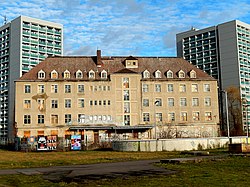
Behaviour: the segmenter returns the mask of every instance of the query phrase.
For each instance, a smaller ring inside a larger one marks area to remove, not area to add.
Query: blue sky
[[[61,23],[64,27],[64,55],[95,55],[97,48],[102,50],[102,55],[109,56],[125,56],[129,55],[140,56],[176,56],[176,52],[175,41],[176,33],[188,30],[193,26],[198,29],[237,19],[250,24],[250,0],[220,0],[216,1],[210,0],[118,0],[14,0],[8,1],[0,0],[0,22],[3,23],[3,16],[6,15],[9,21],[21,15],[23,15],[46,20]]]

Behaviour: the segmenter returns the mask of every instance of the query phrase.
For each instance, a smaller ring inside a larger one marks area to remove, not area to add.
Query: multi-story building
[[[61,24],[45,21],[23,16],[21,16],[0,27],[0,138],[7,137],[9,131],[9,137],[12,137],[13,132],[14,120],[14,100],[15,96],[14,91],[14,81],[27,72],[44,59],[49,56],[61,56],[63,49],[63,28]]]
[[[250,117],[246,109],[250,102],[250,89],[249,85],[250,75],[250,25],[237,20],[236,20],[199,30],[193,28],[189,31],[176,34],[177,50],[177,56],[182,57],[186,60],[219,80],[219,86],[221,90],[225,90],[232,86],[239,89],[241,100],[245,100],[249,102],[242,105],[242,120],[245,131],[250,122],[247,123],[247,119]]]
[[[130,138],[163,138],[172,133],[175,137],[193,137],[218,136],[218,123],[219,117],[217,91],[217,81],[206,73],[181,58],[153,57],[101,57],[101,51],[97,50],[97,57],[51,57],[42,62],[16,81],[16,95],[15,116],[17,128],[17,136],[22,137],[56,135],[65,139],[67,135],[80,134],[84,140],[97,142],[115,136]]]

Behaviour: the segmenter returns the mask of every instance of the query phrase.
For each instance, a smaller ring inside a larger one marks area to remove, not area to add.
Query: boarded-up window
[[[37,131],[37,135],[40,136],[44,136],[44,131]]]
[[[58,135],[58,130],[51,130],[51,135],[56,136],[54,135]]]
[[[30,137],[30,131],[24,131],[24,137]]]

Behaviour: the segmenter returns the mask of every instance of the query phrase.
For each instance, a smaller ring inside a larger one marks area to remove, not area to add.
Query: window
[[[210,92],[210,84],[204,84],[204,92]]]
[[[143,73],[143,78],[150,78],[150,72],[147,70],[146,69]]]
[[[210,112],[205,112],[205,121],[211,121],[212,119],[212,113]]]
[[[162,106],[162,99],[160,98],[156,98],[155,102],[155,106]]]
[[[65,123],[67,124],[71,124],[71,114],[65,114]]]
[[[93,101],[91,99],[90,101],[90,106],[94,105],[93,104]]]
[[[173,107],[174,105],[174,98],[168,98],[168,107]]]
[[[167,73],[167,78],[173,78],[173,73],[170,69]]]
[[[45,79],[45,72],[42,70],[41,69],[38,73],[38,79]]]
[[[143,106],[145,107],[149,107],[149,99],[143,99]]]
[[[78,108],[84,108],[84,100],[85,99],[82,98],[78,99]]]
[[[130,113],[130,103],[129,102],[125,102],[124,105],[124,113]]]
[[[211,106],[211,98],[205,98],[205,106]]]
[[[103,79],[107,79],[107,73],[104,69],[101,73],[101,78]]]
[[[178,74],[179,78],[185,78],[185,75],[184,71],[180,70]]]
[[[169,92],[173,92],[174,90],[173,84],[168,84],[167,87],[167,91]]]
[[[71,99],[65,99],[65,108],[71,108]]]
[[[83,74],[82,71],[78,70],[76,73],[76,78],[79,79],[83,78]]]
[[[145,122],[149,122],[150,121],[150,117],[149,113],[143,113],[143,121]]]
[[[192,84],[191,87],[191,91],[194,92],[198,92],[198,84]]]
[[[24,108],[26,109],[30,109],[31,107],[31,100],[24,100]]]
[[[44,93],[45,92],[45,88],[44,85],[38,85],[38,93]]]
[[[52,84],[51,87],[51,93],[58,93],[58,85],[56,84]]]
[[[180,117],[181,119],[179,120],[183,121],[187,121],[187,112],[181,112],[181,116]]]
[[[186,98],[180,98],[180,106],[187,106],[187,102]]]
[[[84,93],[84,85],[82,84],[78,84],[78,93]]]
[[[123,91],[124,95],[124,101],[128,101],[130,99],[129,96],[129,90],[125,90]]]
[[[199,106],[199,98],[192,98],[192,106]]]
[[[37,99],[38,106],[38,110],[40,110],[40,111],[44,110],[45,106],[44,107],[45,103],[45,100],[43,99]]]
[[[51,73],[51,79],[57,79],[58,78],[58,74],[54,69]]]
[[[161,85],[160,84],[156,84],[155,87],[155,92],[161,92]]]
[[[64,78],[66,79],[70,78],[70,73],[67,69],[65,72],[64,70]]]
[[[184,84],[180,84],[179,89],[180,92],[186,92],[186,85]]]
[[[24,85],[24,93],[31,93],[31,85]]]
[[[147,84],[143,84],[143,92],[148,92],[149,90],[149,85]]]
[[[102,101],[100,99],[99,101],[99,105],[102,105]]]
[[[162,122],[162,113],[157,113],[155,114],[156,118],[156,122]]]
[[[103,104],[105,107],[106,103],[106,100],[103,100]]]
[[[29,115],[24,115],[24,124],[30,124],[31,122],[31,116]]]
[[[38,115],[38,124],[44,124],[44,115]]]
[[[51,117],[51,123],[54,124],[58,124],[58,115],[52,114]]]
[[[51,108],[58,108],[58,100],[51,100]]]
[[[129,88],[129,78],[123,78],[123,88]]]
[[[89,73],[89,77],[90,79],[94,79],[95,77],[95,72],[92,70],[90,70]]]
[[[111,105],[111,101],[109,99],[108,101],[108,105]]]
[[[169,114],[168,112],[168,122],[172,122],[175,121],[175,113],[174,112],[170,112]]]
[[[200,116],[199,118],[199,112],[193,112],[193,120],[195,121],[199,121],[200,119],[199,120]]]
[[[130,115],[124,115],[124,124],[126,125],[130,125]]]
[[[190,73],[190,78],[196,78],[196,73],[193,69]]]
[[[161,78],[161,73],[158,69],[155,73],[155,78]]]
[[[65,93],[71,93],[71,85],[65,85]]]
[[[84,124],[85,122],[85,115],[83,114],[78,114],[78,123],[80,124]]]

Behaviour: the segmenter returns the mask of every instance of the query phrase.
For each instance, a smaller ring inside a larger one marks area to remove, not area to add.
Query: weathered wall
[[[173,151],[177,151],[194,150],[207,149],[220,148],[227,147],[229,142],[229,139],[226,137],[219,137],[215,138],[197,138],[175,139],[171,139],[149,140],[130,140],[116,141],[112,142],[112,146],[113,150],[120,151]],[[246,137],[230,137],[230,143],[243,143],[246,141]]]

